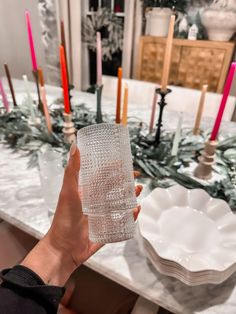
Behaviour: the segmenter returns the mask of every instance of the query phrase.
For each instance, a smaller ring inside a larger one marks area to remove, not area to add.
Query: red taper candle
[[[211,134],[210,141],[212,141],[216,140],[219,130],[221,122],[226,104],[229,94],[234,76],[236,67],[236,62],[233,62],[231,65],[227,78],[226,82],[224,87],[223,94],[221,102],[217,116],[215,122],[213,129]]]
[[[69,94],[68,89],[67,70],[66,72],[66,62],[64,48],[61,44],[60,49],[60,55],[61,73],[61,78],[63,90],[64,100],[64,105],[65,113],[70,114],[70,113]]]

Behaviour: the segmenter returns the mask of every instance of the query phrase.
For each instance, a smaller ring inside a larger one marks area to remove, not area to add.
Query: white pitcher
[[[147,35],[163,37],[167,37],[169,26],[170,18],[173,13],[173,11],[169,8],[156,8],[156,7],[149,10],[146,14],[146,29],[145,34]],[[176,24],[183,15],[182,13],[178,13],[178,17],[176,20]]]

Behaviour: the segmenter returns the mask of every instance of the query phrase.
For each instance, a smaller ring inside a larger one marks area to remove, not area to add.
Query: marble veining
[[[162,306],[177,314],[187,314],[196,313],[209,314],[236,313],[236,290],[235,286],[236,278],[236,274],[232,275],[228,280],[219,285],[206,285],[194,287],[190,287],[173,278],[159,274],[141,252],[140,253],[136,239],[129,240],[129,241],[106,245],[86,262],[87,266],[135,292],[149,300]],[[50,219],[48,216],[47,210],[41,195],[40,182],[37,168],[27,169],[27,164],[28,158],[19,153],[15,153],[1,144],[0,165],[0,218],[14,225],[39,239],[45,234],[50,226]],[[95,99],[94,95],[88,95],[84,93],[79,93],[75,96],[77,101],[87,103],[91,108],[95,108]],[[129,108],[133,115],[137,114],[140,119],[149,120],[149,112],[144,107],[137,110],[134,106]],[[174,129],[174,121],[178,119],[175,113],[166,113],[165,118],[169,125]],[[114,108],[114,103],[107,101],[103,101],[104,112],[110,113]],[[223,123],[227,130],[235,134],[235,123]],[[191,127],[193,124],[193,117],[187,115],[185,121],[186,126]],[[205,119],[204,125],[209,127],[209,120]],[[60,89],[58,92],[60,97]]]

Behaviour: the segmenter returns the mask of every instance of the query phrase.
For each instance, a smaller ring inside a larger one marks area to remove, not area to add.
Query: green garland
[[[211,185],[204,185],[198,181],[184,173],[180,173],[180,170],[189,166],[192,162],[196,161],[203,147],[205,140],[210,136],[207,134],[202,134],[200,138],[195,137],[191,135],[191,131],[186,131],[180,142],[178,156],[171,156],[171,151],[174,133],[168,132],[162,134],[161,143],[157,148],[149,144],[143,130],[142,123],[138,122],[130,123],[131,146],[133,157],[134,167],[140,170],[144,176],[151,177],[152,187],[168,187],[176,183],[176,182],[190,189],[195,188],[201,188],[205,190],[213,197],[224,199],[231,206],[232,210],[236,210],[236,190],[235,186],[236,182],[235,164],[236,156],[236,136],[224,139],[217,147],[216,160],[214,171],[224,175],[224,179]],[[64,141],[62,129],[63,127],[63,117],[61,109],[57,109],[50,112],[53,124],[53,133],[49,134],[45,126],[44,117],[40,116],[41,122],[38,126],[29,125],[28,118],[30,114],[27,107],[22,106],[6,114],[0,115],[0,141],[17,151],[23,151],[29,158],[29,167],[34,167],[37,163],[37,154],[43,145],[49,145],[53,147],[60,147],[65,154],[68,152],[69,147]],[[84,105],[74,106],[73,117],[73,121],[77,130],[85,126],[96,123],[96,113],[87,109]],[[111,122],[114,120],[105,115],[103,118],[105,122]]]
[[[97,51],[96,42],[96,33],[101,31],[102,41],[102,49],[103,59],[106,60],[108,59],[111,60],[112,56],[115,52],[123,50],[123,34],[124,28],[122,19],[119,18],[107,8],[99,8],[96,12],[92,12],[91,16],[86,16],[88,17],[83,18],[82,25],[82,36],[83,42],[87,43],[89,49],[95,52]]]
[[[148,144],[147,143],[147,138],[142,133],[141,127],[131,130],[131,143],[132,153],[134,157],[134,165],[142,170],[147,176],[152,178],[152,188],[157,187],[169,187],[177,182],[189,189],[197,188],[201,188],[205,190],[213,197],[220,198],[228,202],[232,210],[236,210],[236,136],[226,138],[218,145],[216,155],[216,162],[213,169],[215,173],[224,175],[224,179],[213,184],[204,185],[197,180],[184,173],[180,172],[180,170],[189,166],[192,162],[196,162],[204,145],[205,141],[209,138],[209,134],[202,134],[199,142],[199,137],[195,137],[191,135],[192,131],[185,132],[185,136],[182,136],[179,146],[178,156],[171,156],[170,152],[171,152],[174,134],[172,133],[163,133],[160,144],[157,148]]]

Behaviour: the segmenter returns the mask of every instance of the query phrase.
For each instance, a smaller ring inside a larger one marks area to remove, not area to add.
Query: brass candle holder
[[[72,121],[72,114],[63,113],[64,119],[64,126],[63,131],[66,144],[67,143],[71,144],[76,141],[76,138],[75,133],[76,129],[74,127],[74,123]]]
[[[198,161],[199,159],[199,163],[194,172],[194,176],[200,179],[207,180],[211,179],[212,177],[212,165],[214,164],[215,150],[216,152],[217,143],[219,142],[215,141],[207,141],[205,144],[204,150],[201,152],[201,156],[199,156]]]

